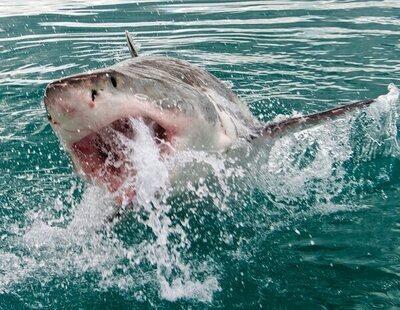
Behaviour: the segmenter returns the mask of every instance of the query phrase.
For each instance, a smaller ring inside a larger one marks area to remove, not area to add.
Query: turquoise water
[[[386,94],[389,83],[400,85],[400,3],[396,1],[282,1],[139,1],[132,4],[118,1],[100,1],[95,5],[79,1],[71,2],[41,0],[33,2],[16,1],[12,4],[0,4],[0,305],[0,309],[47,308],[242,308],[386,308],[400,306],[400,172],[398,104],[386,96],[371,109],[254,146],[251,157],[236,164],[216,154],[193,154],[212,171],[204,181],[190,183],[192,187],[178,190],[153,209],[145,207],[131,212],[115,226],[103,228],[103,216],[111,204],[105,193],[79,180],[47,121],[41,100],[47,83],[56,78],[110,65],[129,57],[123,33],[125,29],[135,32],[143,54],[161,54],[188,60],[203,67],[231,85],[260,120],[269,121],[277,117],[311,113],[352,101]]]

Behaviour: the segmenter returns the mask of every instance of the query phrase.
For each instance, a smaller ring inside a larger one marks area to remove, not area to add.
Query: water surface
[[[0,308],[152,308],[290,308],[296,306],[308,308],[384,308],[400,306],[400,247],[400,160],[398,144],[398,105],[389,97],[383,97],[378,105],[362,113],[358,113],[259,145],[249,161],[232,162],[216,154],[181,154],[177,163],[199,161],[212,172],[204,181],[194,182],[155,205],[145,204],[109,230],[102,228],[103,218],[112,203],[103,192],[79,180],[48,124],[42,102],[43,92],[48,82],[60,77],[107,66],[130,57],[123,34],[126,29],[136,33],[141,55],[158,54],[184,59],[201,66],[228,83],[261,121],[270,121],[278,117],[311,113],[360,99],[377,97],[386,93],[389,83],[400,84],[400,3],[394,0],[368,1],[151,1],[67,1],[18,1],[0,7]],[[142,162],[142,171],[149,171],[144,180],[166,181],[167,167],[155,157],[151,163]],[[151,145],[141,144],[149,153],[155,155]]]

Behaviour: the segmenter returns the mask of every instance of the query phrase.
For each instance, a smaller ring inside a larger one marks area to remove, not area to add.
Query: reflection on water
[[[376,105],[362,112],[253,146],[239,146],[226,155],[191,152],[179,154],[169,162],[160,162],[156,151],[142,141],[139,148],[147,151],[143,168],[144,176],[141,206],[112,228],[104,228],[103,221],[113,209],[109,197],[100,190],[87,185],[76,177],[47,122],[41,101],[46,84],[56,78],[110,65],[129,57],[123,33],[125,29],[135,32],[143,54],[159,54],[188,60],[205,68],[230,85],[249,106],[255,116],[264,122],[284,116],[312,113],[355,100],[381,96],[392,81],[399,86],[399,23],[400,3],[396,1],[219,1],[137,1],[17,1],[0,5],[0,241],[0,308],[37,307],[178,307],[211,308],[316,306],[337,307],[398,306],[398,250],[400,215],[398,211],[399,188],[398,107],[395,88]],[[166,187],[170,166],[192,172],[189,177]],[[151,194],[156,184],[164,184],[165,194],[154,201]],[[144,158],[133,152],[133,160]]]

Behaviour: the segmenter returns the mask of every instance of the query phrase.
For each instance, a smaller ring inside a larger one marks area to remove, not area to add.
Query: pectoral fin
[[[272,122],[266,123],[262,131],[261,136],[274,136],[284,132],[290,129],[294,129],[297,127],[311,126],[316,124],[321,121],[326,120],[333,119],[340,116],[352,111],[366,107],[372,104],[375,100],[368,99],[356,102],[321,112],[304,116],[285,119],[281,121]]]

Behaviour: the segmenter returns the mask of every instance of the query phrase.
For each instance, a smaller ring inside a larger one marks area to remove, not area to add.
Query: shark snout
[[[112,72],[97,72],[95,73],[84,74],[54,81],[47,86],[44,98],[44,103],[50,123],[55,126],[68,127],[79,126],[76,124],[98,123],[100,119],[107,118],[111,113],[113,116],[115,111],[109,109],[110,104],[115,101],[115,97],[118,93],[121,79],[117,75]]]
[[[48,85],[45,92],[44,101],[44,105],[46,109],[49,121],[54,125],[60,125],[66,120],[74,118],[78,112],[81,109],[82,103],[88,103],[92,101],[91,96],[92,91],[90,87],[92,85],[85,85],[86,83],[82,80],[79,81],[75,79],[65,79],[53,82]]]
[[[51,83],[47,86],[45,96],[45,104],[51,104],[54,97],[61,96],[67,93],[72,90],[83,89],[92,89],[96,90],[98,86],[98,82],[102,77],[98,74],[89,74],[81,76],[77,77],[74,77],[58,80]]]
[[[110,72],[99,72],[80,75],[58,80],[51,83],[47,86],[44,98],[44,103],[47,109],[55,105],[64,105],[66,101],[71,102],[75,102],[75,104],[89,104],[90,107],[93,107],[96,100],[100,94],[107,90],[114,92],[117,88],[117,78]]]
[[[48,113],[50,117],[54,117],[55,111],[59,114],[62,109],[65,112],[72,109],[65,108],[68,103],[68,98],[71,92],[71,86],[65,82],[58,81],[52,83],[48,85],[45,92],[44,101],[45,108]]]

